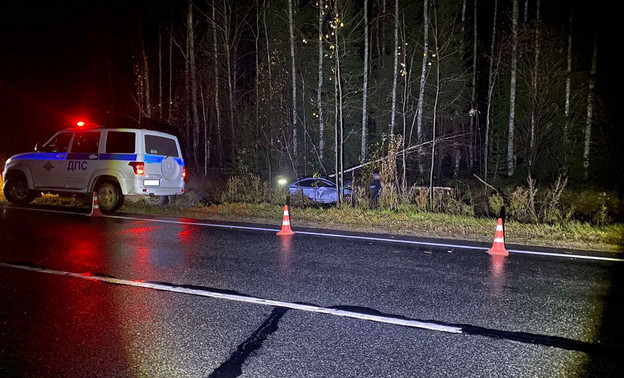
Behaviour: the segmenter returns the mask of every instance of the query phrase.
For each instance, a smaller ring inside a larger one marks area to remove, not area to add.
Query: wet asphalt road
[[[188,225],[171,218],[165,222],[119,218],[90,218],[80,215],[18,209],[0,206],[0,376],[65,377],[105,376],[194,377],[592,377],[622,376],[624,353],[624,263],[514,254],[504,259],[491,258],[484,250],[406,245],[397,243],[299,234],[284,238],[269,231]],[[462,333],[449,333],[335,315],[341,310],[393,320],[404,320],[457,329]],[[287,304],[310,304],[328,313],[310,312],[289,307],[239,301],[231,298],[267,299]],[[133,285],[158,284],[157,289]],[[94,277],[117,281],[94,281]],[[225,293],[233,298],[213,297]],[[212,293],[210,298],[196,293]],[[179,293],[166,288],[181,288]]]

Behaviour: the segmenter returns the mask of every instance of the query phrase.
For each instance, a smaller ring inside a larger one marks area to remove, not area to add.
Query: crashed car
[[[321,177],[306,177],[297,180],[288,185],[288,190],[291,195],[302,194],[314,202],[324,204],[331,204],[337,202],[338,191],[335,182],[327,178]],[[349,185],[350,181],[345,180],[344,191],[343,190],[344,198],[349,198],[352,194],[352,190]]]

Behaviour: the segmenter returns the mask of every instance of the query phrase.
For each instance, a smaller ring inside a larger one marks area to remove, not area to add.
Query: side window
[[[106,146],[106,153],[135,153],[135,138],[136,134],[131,132],[126,132],[110,131],[107,133]]]
[[[303,180],[298,183],[297,182],[297,186],[306,187],[312,187],[314,186],[314,182],[315,181],[307,179],[309,180]]]
[[[145,154],[161,155],[169,157],[179,157],[176,143],[174,139],[168,138],[152,135],[145,135]]]
[[[42,152],[48,152],[63,153],[67,152],[71,139],[72,133],[66,132],[65,133],[61,133],[57,135],[50,140],[39,149]]]
[[[98,132],[85,132],[83,133],[76,133],[72,146],[71,151],[73,153],[97,153],[99,145],[100,133]]]

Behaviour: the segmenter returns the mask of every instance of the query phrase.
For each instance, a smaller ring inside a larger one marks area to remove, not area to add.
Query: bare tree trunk
[[[409,78],[407,68],[407,51],[406,34],[405,13],[403,10],[403,15],[401,33],[401,50],[402,62],[401,75],[403,78],[402,107],[401,112],[403,128],[402,137],[402,185],[401,187],[403,195],[407,195],[407,157],[406,153],[407,127],[406,111],[408,100],[408,94]]]
[[[188,46],[189,50],[188,55],[191,91],[191,106],[192,128],[192,132],[193,138],[192,142],[193,150],[193,156],[196,172],[200,172],[199,157],[199,120],[197,94],[197,77],[195,57],[194,24],[193,26],[193,1],[189,0],[188,4],[189,4],[187,19],[187,32]]]
[[[423,0],[423,57],[420,81],[419,96],[417,108],[417,143],[420,145],[422,141],[422,129],[424,94],[425,85],[428,54],[429,25],[428,10],[428,0]],[[422,162],[422,150],[420,147],[417,153],[418,156],[419,172],[422,177],[424,169]]]
[[[439,65],[440,61],[438,46],[437,17],[434,7],[434,24],[436,29],[433,34],[434,36],[436,62],[436,85],[433,112],[431,152],[431,161],[429,183],[429,209],[433,211],[433,199],[435,158],[436,146],[436,134],[437,112],[440,89],[440,69]]]
[[[473,169],[475,162],[475,156],[474,151],[476,147],[476,140],[475,121],[478,120],[478,104],[476,96],[477,92],[476,90],[477,80],[477,49],[478,39],[477,14],[478,0],[474,0],[473,17],[473,65],[472,80],[471,103],[471,109],[474,115],[470,117],[470,140],[468,148],[469,156],[468,161],[470,169]]]
[[[471,150],[472,140],[473,118],[474,98],[471,97],[470,105],[471,109],[470,114],[470,136],[469,142],[466,148],[469,152],[468,157],[468,165],[470,168],[470,156]],[[454,170],[453,177],[458,178],[459,172],[461,161],[461,146],[456,143],[455,153],[455,157]],[[465,35],[465,25],[467,4],[467,0],[462,0],[461,25],[461,35],[463,39]],[[463,133],[463,123],[461,127]],[[475,1],[475,8],[476,6],[476,0]],[[473,87],[474,90],[474,84]]]
[[[363,89],[362,112],[362,123],[361,146],[361,160],[362,162],[366,161],[367,130],[367,100],[368,78],[369,49],[368,20],[368,0],[364,0],[364,54],[363,61],[364,59],[363,78]]]
[[[319,0],[318,29],[318,76],[317,99],[317,107],[319,123],[319,158],[321,165],[323,164],[324,150],[324,125],[322,99],[323,77],[323,28],[324,0]]]
[[[258,142],[260,139],[259,127],[260,129],[259,120],[260,96],[260,79],[259,75],[260,71],[259,43],[260,33],[260,15],[259,0],[255,0],[256,16],[256,23],[254,43],[255,43],[255,73],[256,71],[255,80],[255,135],[254,150],[258,151]],[[254,159],[256,166],[256,171],[259,171],[258,160],[260,159]]]
[[[291,62],[292,106],[292,118],[293,152],[294,156],[297,156],[297,152],[298,148],[297,143],[297,90],[296,71],[295,48],[294,32],[293,9],[293,0],[288,0],[289,14],[289,26],[290,48]]]
[[[398,28],[399,24],[398,13],[398,0],[395,0],[394,25],[394,54],[393,77],[392,97],[391,114],[391,120],[389,133],[392,142],[394,134],[394,130],[396,122],[396,98],[398,75],[398,56],[399,52],[398,47]]]
[[[231,143],[230,147],[232,168],[236,166],[236,129],[235,122],[234,87],[232,71],[231,47],[230,32],[232,12],[231,6],[228,12],[228,7],[227,0],[223,0],[224,24],[225,57],[226,58],[227,76],[228,89],[229,109],[230,127]]]
[[[534,162],[536,130],[536,112],[538,92],[538,80],[539,70],[540,38],[540,12],[541,0],[537,0],[536,9],[535,41],[534,42],[535,52],[532,82],[533,96],[532,94],[533,103],[531,109],[530,151],[529,152],[529,168],[532,172]]]
[[[335,30],[336,46],[336,83],[338,91],[338,111],[337,118],[338,116],[339,137],[338,141],[339,145],[338,165],[339,169],[339,180],[338,187],[339,193],[338,197],[341,205],[343,201],[344,187],[344,132],[343,101],[342,78],[342,74],[340,56],[340,38],[339,40],[341,20],[336,17],[336,26]],[[336,4],[336,14],[340,16],[338,4]]]
[[[190,63],[189,59],[190,51],[190,40],[188,37],[188,29],[191,28],[188,18],[188,12],[187,14],[187,28],[186,49],[184,53],[185,71],[184,70],[185,84],[184,114],[185,118],[185,128],[186,146],[188,150],[187,156],[195,154],[192,147],[193,140],[192,139],[192,123],[190,115],[189,105],[191,101],[191,97],[190,90],[191,86]]]
[[[200,96],[202,107],[203,122],[204,126],[203,130],[204,148],[204,176],[207,177],[208,175],[208,170],[210,162],[211,145],[209,125],[206,113],[206,109],[205,98],[202,86],[200,82]]]
[[[597,68],[598,41],[599,37],[599,27],[597,24],[594,45],[588,90],[587,107],[587,117],[586,121],[583,160],[584,175],[585,179],[589,178],[590,148],[593,117],[593,99],[595,83],[595,79]]]
[[[139,18],[139,33],[141,50],[142,72],[143,89],[145,109],[145,114],[148,118],[152,118],[151,107],[150,80],[149,64],[148,59],[147,53],[144,41],[142,20]]]
[[[162,60],[162,34],[160,25],[159,24],[158,45],[158,80],[159,88],[158,92],[159,96],[158,101],[158,105],[159,119],[163,120],[163,85],[162,81],[163,77]]]
[[[266,52],[268,80],[269,85],[271,85],[272,81],[271,59],[270,40],[267,27],[266,16],[267,9],[266,0],[263,0],[263,25],[265,37],[266,47]],[[266,155],[267,163],[269,171],[269,181],[272,182],[272,175],[273,171],[272,166],[272,159],[273,137],[272,133],[270,128],[268,128],[268,133],[267,137],[269,145],[266,149]],[[269,90],[268,96],[269,98],[268,103],[271,104],[273,103],[273,93]]]
[[[211,22],[213,33],[213,57],[214,79],[214,101],[216,124],[217,150],[216,148],[218,166],[222,168],[223,162],[223,147],[222,143],[221,120],[220,100],[219,97],[220,89],[219,91],[220,84],[218,68],[219,64],[218,53],[217,28],[216,19],[216,11],[215,0],[212,4]]]
[[[488,170],[489,150],[489,140],[491,116],[490,117],[492,99],[495,75],[494,74],[495,49],[497,17],[498,5],[498,0],[494,0],[494,8],[492,32],[492,37],[490,49],[490,56],[488,80],[488,94],[486,116],[486,125],[484,143],[484,176],[487,181]]]
[[[173,89],[172,91],[173,83],[173,68],[172,64],[173,48],[173,17],[171,23],[169,46],[169,76],[168,99],[168,116],[167,120],[170,125],[172,122],[172,117],[173,99],[172,95]]]
[[[514,137],[515,115],[516,86],[517,64],[518,34],[518,0],[513,0],[512,29],[512,45],[511,68],[510,91],[510,102],[509,117],[508,138],[507,161],[507,176],[513,176],[515,167],[514,156]]]
[[[571,8],[569,14],[568,44],[567,49],[567,70],[565,90],[565,114],[566,120],[564,126],[564,133],[563,137],[564,147],[564,165],[563,169],[567,174],[568,170],[568,160],[569,153],[568,149],[569,143],[569,132],[571,125],[570,113],[571,93],[572,58],[572,44],[573,40],[572,34],[573,18]]]

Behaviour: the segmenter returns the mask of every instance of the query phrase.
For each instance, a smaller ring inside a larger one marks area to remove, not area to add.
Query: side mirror
[[[34,151],[38,151],[38,143],[36,143],[34,147]]]

